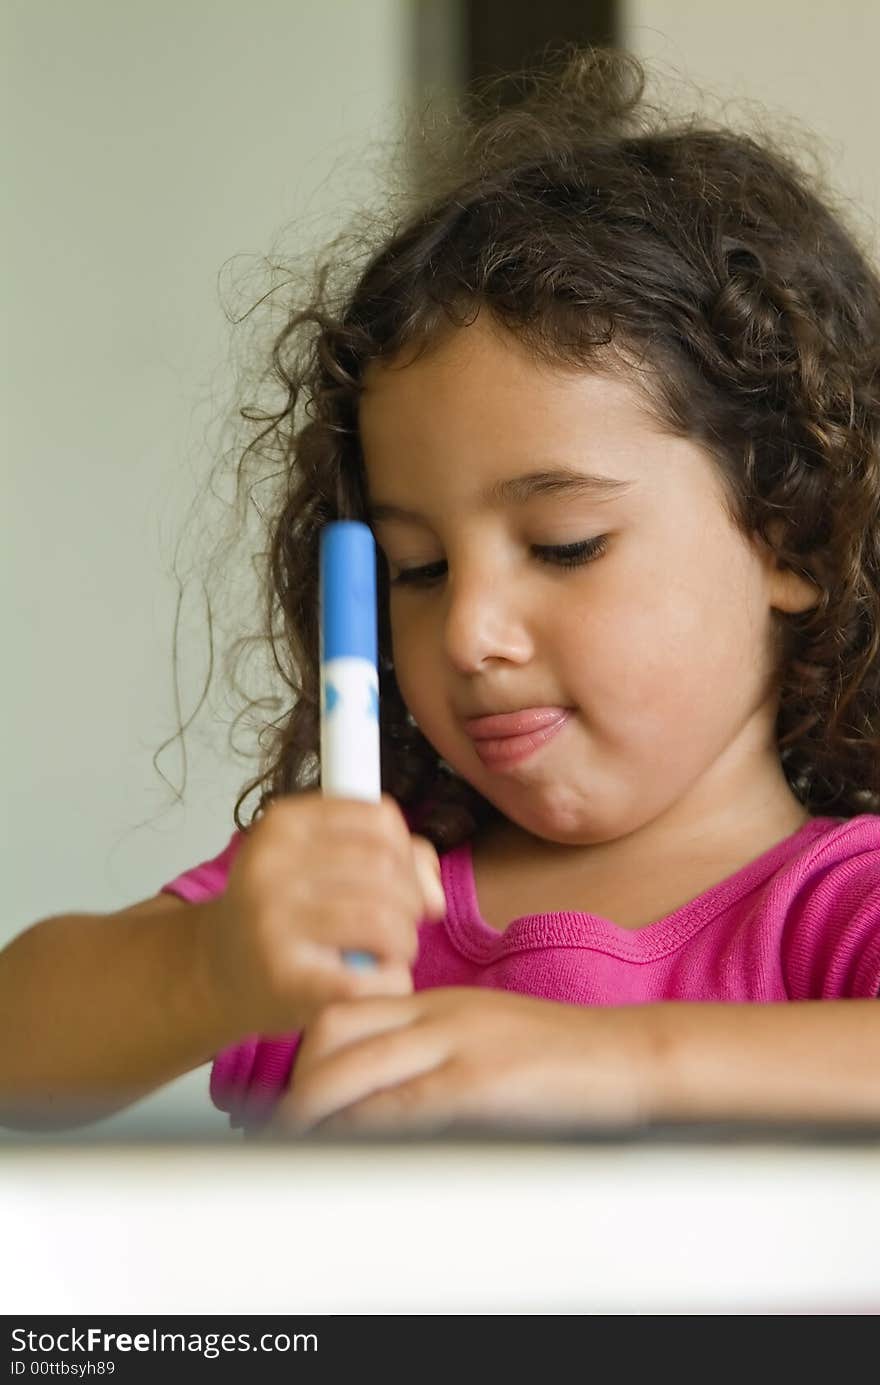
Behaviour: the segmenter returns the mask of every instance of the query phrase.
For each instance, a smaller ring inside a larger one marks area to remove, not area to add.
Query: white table
[[[344,1313],[535,1314],[880,1313],[880,1142],[875,1138],[806,1142],[765,1138],[716,1140],[698,1136],[683,1140],[551,1141],[241,1144],[237,1140],[127,1144],[18,1142],[0,1147],[0,1219],[3,1244],[0,1295],[4,1313]]]

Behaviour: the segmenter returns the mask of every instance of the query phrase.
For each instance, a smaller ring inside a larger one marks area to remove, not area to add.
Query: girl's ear
[[[816,584],[791,570],[778,567],[771,580],[771,604],[775,609],[789,613],[802,613],[815,606],[819,599],[819,589]]]
[[[777,555],[769,545],[759,540],[767,568],[771,606],[780,611],[790,613],[801,613],[815,606],[819,599],[820,589],[812,580],[782,565]],[[772,521],[768,529],[774,542],[779,542],[784,532],[783,521]]]

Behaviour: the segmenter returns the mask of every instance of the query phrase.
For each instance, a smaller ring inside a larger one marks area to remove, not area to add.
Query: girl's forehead
[[[439,508],[448,495],[486,509],[574,505],[578,512],[621,514],[683,504],[693,516],[724,502],[717,465],[700,442],[674,433],[660,421],[650,395],[621,371],[563,370],[554,376],[554,388],[538,396],[508,374],[496,389],[494,372],[463,371],[438,351],[396,368],[373,362],[375,389],[363,392],[359,429],[370,513],[377,523],[413,520],[430,503]],[[564,473],[585,478],[585,485],[569,484]],[[483,346],[468,346],[473,361]],[[523,484],[538,476],[539,485]]]
[[[635,372],[623,358],[598,357],[587,366],[540,359],[509,334],[475,324],[448,333],[425,349],[411,347],[390,359],[372,359],[363,370],[358,412],[361,434],[396,432],[441,418],[453,425],[457,416],[493,418],[493,426],[504,428],[505,420],[513,431],[545,428],[549,416],[558,415],[566,428],[575,420],[606,428],[616,423],[658,430],[654,371],[644,367]]]
[[[608,480],[606,491],[569,488],[553,479],[525,495],[536,505],[547,503],[610,507],[685,504],[695,513],[725,502],[717,463],[699,440],[676,433],[663,421],[657,370],[647,361],[622,354],[613,362],[606,356],[600,369],[549,364],[535,359],[522,343],[480,321],[450,332],[427,350],[369,364],[359,417],[360,442],[370,500],[387,518],[420,508],[416,503],[429,489],[433,496],[498,494],[518,506],[520,493],[512,486],[509,498],[503,487],[529,475],[567,471]]]
[[[556,462],[594,472],[625,476],[634,463],[642,471],[649,457],[667,449],[671,438],[651,409],[647,397],[620,373],[614,375],[585,371],[563,371],[549,380],[543,371],[537,380],[528,374],[491,370],[484,360],[478,370],[449,370],[447,364],[425,358],[396,369],[374,368],[374,389],[367,388],[360,399],[359,428],[361,448],[368,475],[396,474],[402,457],[446,463],[453,457],[464,465],[511,475]]]

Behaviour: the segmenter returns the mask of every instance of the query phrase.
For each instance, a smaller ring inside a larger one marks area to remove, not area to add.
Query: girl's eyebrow
[[[493,508],[505,503],[522,504],[535,494],[586,495],[595,500],[609,499],[630,489],[636,482],[606,476],[581,472],[574,469],[564,467],[528,473],[497,481],[484,490],[480,497],[482,504]],[[396,520],[424,523],[425,517],[416,512],[388,502],[375,501],[368,503],[368,515],[371,521]]]

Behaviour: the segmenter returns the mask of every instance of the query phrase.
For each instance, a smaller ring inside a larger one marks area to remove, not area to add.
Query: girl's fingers
[[[462,1096],[455,1091],[450,1075],[452,1064],[447,1063],[391,1088],[376,1092],[322,1121],[318,1127],[321,1133],[341,1135],[360,1132],[387,1132],[399,1130],[414,1134],[433,1134],[448,1130],[462,1119]]]
[[[420,1013],[419,1001],[415,995],[404,997],[386,997],[377,995],[360,997],[354,1002],[340,1002],[328,1005],[316,1018],[303,1039],[302,1051],[308,1055],[310,1062],[316,1062],[356,1042],[402,1028],[413,1023]],[[366,978],[369,973],[365,970],[359,976]],[[383,967],[382,971],[389,971],[391,967]]]
[[[351,976],[349,987],[352,994],[361,1003],[367,1000],[386,998],[402,999],[413,995],[413,979],[409,967],[402,963],[385,963],[381,965],[373,965],[354,968],[346,964],[346,970]]]
[[[366,952],[379,959],[382,964],[413,964],[418,951],[418,933],[416,927],[402,915],[395,915],[388,909],[371,916],[355,906],[346,911],[337,910],[322,919],[309,920],[299,933],[293,923],[288,932],[283,921],[275,927],[273,937],[301,965],[332,966],[343,952]]]
[[[348,964],[338,951],[321,949],[320,953],[300,957],[296,986],[301,995],[300,1008],[305,1007],[307,1032],[311,1033],[311,1027],[328,1008],[366,999],[385,998],[404,1000],[413,994],[413,983],[410,969],[404,963],[387,963],[358,967]]]
[[[282,1102],[284,1124],[293,1131],[303,1132],[334,1113],[377,1092],[431,1072],[447,1060],[446,1044],[436,1029],[410,1024],[412,1013],[410,1000],[375,1000],[362,1000],[348,1006],[329,1006],[318,1018],[314,1027],[306,1032],[294,1072],[291,1089]],[[312,1033],[328,1016],[332,1019],[335,1012],[340,1012],[330,1038],[324,1033]],[[344,1012],[367,1012],[371,1015]]]

